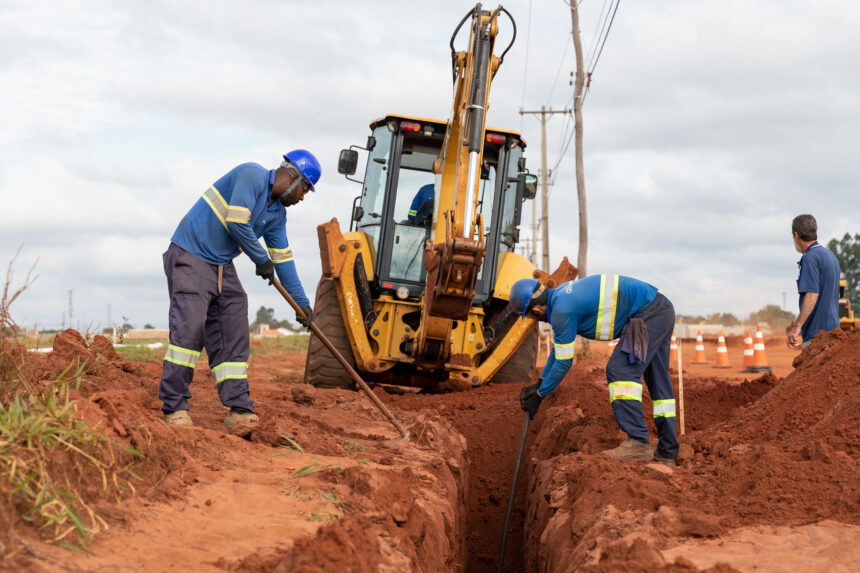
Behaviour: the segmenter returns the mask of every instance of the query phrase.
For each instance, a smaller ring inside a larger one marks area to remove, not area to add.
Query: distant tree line
[[[252,333],[257,330],[261,324],[268,324],[270,329],[284,328],[295,332],[299,330],[291,323],[287,320],[279,320],[275,318],[274,309],[261,306],[257,311],[255,321],[250,325]]]
[[[765,323],[776,329],[781,329],[790,325],[796,318],[795,314],[781,309],[778,305],[770,304],[757,311],[750,314],[743,322],[748,324],[754,324]],[[713,313],[707,316],[699,315],[688,315],[680,314],[676,315],[676,322],[690,324],[721,324],[725,326],[735,326],[740,325],[742,321],[734,315],[730,313]]]
[[[846,291],[846,296],[851,302],[851,307],[857,312],[860,301],[860,234],[856,234],[852,237],[849,233],[846,233],[841,240],[833,239],[828,242],[827,246],[836,256],[840,264],[840,269],[847,282]]]

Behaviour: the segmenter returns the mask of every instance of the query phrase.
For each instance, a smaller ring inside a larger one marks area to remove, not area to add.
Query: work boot
[[[193,426],[193,422],[187,410],[181,410],[164,414],[164,420],[166,423],[180,426]]]
[[[223,424],[229,428],[237,424],[256,425],[259,420],[259,417],[251,411],[237,408],[232,408],[223,421]]]
[[[650,444],[627,437],[618,447],[608,450],[602,451],[602,454],[608,457],[622,461],[633,460],[638,460],[649,461],[654,459],[654,454]]]
[[[654,461],[660,462],[671,468],[677,467],[674,458],[665,457],[655,451],[654,456]]]

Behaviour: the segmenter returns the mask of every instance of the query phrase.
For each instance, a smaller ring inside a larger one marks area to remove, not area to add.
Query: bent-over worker
[[[269,170],[256,163],[242,163],[211,185],[180,222],[163,257],[170,299],[169,318],[169,346],[164,359],[159,394],[165,421],[178,425],[193,425],[188,410],[189,388],[197,361],[204,346],[222,405],[231,408],[223,423],[229,427],[237,423],[256,423],[258,419],[248,392],[247,363],[250,349],[247,299],[232,260],[242,251],[255,263],[257,275],[272,283],[275,274],[307,316],[307,322],[297,313],[296,320],[306,327],[312,318],[311,307],[298,276],[286,232],[286,208],[298,204],[318,181],[321,174],[320,164],[309,151],[298,149],[286,154],[279,168]],[[259,243],[260,236],[265,240],[266,250]]]
[[[510,293],[510,304],[519,315],[551,323],[554,334],[554,344],[537,383],[524,387],[520,395],[521,407],[533,418],[544,398],[553,392],[571,367],[575,353],[574,344],[577,335],[594,340],[620,340],[606,366],[610,402],[617,424],[629,435],[620,446],[602,453],[617,460],[656,460],[673,467],[677,452],[675,400],[669,372],[669,347],[675,316],[673,304],[652,285],[626,276],[603,274],[567,282],[554,289],[546,288],[534,279],[521,279],[514,284]],[[653,414],[658,435],[658,446],[655,453],[651,447],[648,427],[644,423],[642,404],[642,375],[653,402]]]

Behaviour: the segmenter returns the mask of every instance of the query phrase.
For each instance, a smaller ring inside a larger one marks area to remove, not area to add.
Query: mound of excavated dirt
[[[696,556],[705,550],[668,550],[696,540],[712,539],[714,548],[740,528],[786,526],[809,542],[798,544],[790,559],[798,570],[814,568],[822,556],[812,549],[821,529],[804,530],[795,527],[822,522],[860,525],[860,441],[860,333],[837,333],[820,335],[796,360],[796,370],[782,381],[769,375],[733,387],[714,379],[685,379],[687,436],[680,441],[692,445],[693,456],[667,475],[663,466],[638,462],[618,463],[597,454],[600,449],[614,446],[623,434],[607,435],[607,428],[615,429],[601,372],[576,367],[535,419],[541,427],[531,453],[529,507],[526,519],[526,570],[566,571],[694,570],[698,567],[750,570],[752,560],[735,560],[728,550],[723,560],[711,550],[706,559]],[[848,559],[839,543],[831,543],[835,564]],[[643,398],[646,417],[650,414],[649,400]]]
[[[35,370],[44,384],[82,371],[79,390],[70,392],[79,416],[102,429],[108,439],[138,449],[146,457],[135,470],[142,480],[133,482],[136,492],[122,500],[88,498],[109,529],[95,536],[90,555],[75,553],[38,541],[36,533],[20,522],[11,533],[25,545],[12,561],[0,559],[0,569],[27,570],[153,570],[302,571],[453,570],[462,565],[465,539],[462,508],[468,475],[464,439],[436,413],[394,413],[411,433],[409,442],[390,441],[397,433],[364,394],[344,390],[320,391],[299,387],[304,352],[252,356],[249,366],[250,390],[262,422],[243,440],[221,424],[226,412],[218,399],[215,383],[204,360],[198,366],[191,387],[190,413],[195,426],[183,428],[163,423],[157,392],[161,371],[161,363],[124,361],[105,338],[98,337],[90,344],[76,331],[65,331],[56,337],[54,351],[40,358]]]

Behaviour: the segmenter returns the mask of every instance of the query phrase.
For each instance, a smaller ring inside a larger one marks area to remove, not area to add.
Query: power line
[[[599,50],[593,64],[588,72],[586,77],[587,79],[585,92],[583,95],[583,106],[590,87],[590,81],[604,47],[613,23],[618,8],[620,4],[620,0],[616,0],[615,7],[612,13],[612,15],[605,33]]]
[[[586,70],[590,68],[597,51],[597,46],[600,42],[607,24],[613,0],[604,0],[595,28],[593,38],[593,44],[590,45],[590,52],[588,60],[585,66]]]
[[[609,0],[609,10],[607,10],[601,32],[602,40],[599,36],[595,45],[600,41],[600,47],[596,52],[592,52],[593,58],[593,62],[586,66],[586,88],[583,97],[583,106],[589,90],[590,83],[590,79],[595,69],[601,55],[616,15],[620,0],[615,0],[614,9],[612,6],[612,0]],[[558,168],[566,153],[575,132],[575,128],[568,133],[565,128],[565,133],[567,137],[565,141],[558,159],[551,170],[550,186],[553,187]],[[551,195],[552,189],[549,190]]]

